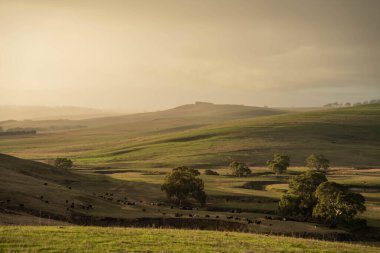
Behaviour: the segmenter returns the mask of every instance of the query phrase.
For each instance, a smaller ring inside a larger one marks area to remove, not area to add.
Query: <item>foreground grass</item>
[[[82,227],[64,227],[10,226],[0,227],[0,252],[114,252],[379,252],[379,248],[355,244],[345,243],[330,242],[273,236],[239,233],[189,230],[157,229],[117,228]]]

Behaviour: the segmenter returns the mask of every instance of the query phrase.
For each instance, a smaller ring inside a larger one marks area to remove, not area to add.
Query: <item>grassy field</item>
[[[355,253],[360,252],[379,252],[379,248],[357,244],[331,242],[272,236],[226,232],[218,232],[191,230],[151,229],[121,228],[77,227],[47,227],[9,226],[7,227],[0,227],[0,251],[3,252],[253,252],[257,253],[264,252],[345,252],[351,252]]]

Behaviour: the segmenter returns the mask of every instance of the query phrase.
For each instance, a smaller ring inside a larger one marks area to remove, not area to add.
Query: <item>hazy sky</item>
[[[335,101],[358,101],[380,97],[380,0],[311,0],[261,0],[191,0],[183,1],[151,0],[121,1],[115,0],[0,0],[0,104],[47,105],[71,105],[104,108],[120,108],[136,110],[152,110],[170,107],[199,100],[220,103],[279,106],[313,106]]]

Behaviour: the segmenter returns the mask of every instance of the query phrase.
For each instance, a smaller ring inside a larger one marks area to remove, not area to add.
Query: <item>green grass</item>
[[[258,253],[263,252],[366,252],[379,252],[379,248],[364,245],[345,243],[331,242],[283,237],[241,233],[188,230],[158,229],[114,228],[84,227],[33,227],[10,226],[6,227],[0,227],[0,251],[3,252],[254,252]]]

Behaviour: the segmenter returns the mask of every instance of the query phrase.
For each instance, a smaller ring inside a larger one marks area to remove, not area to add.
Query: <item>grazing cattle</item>
[[[272,217],[270,216],[266,216],[263,218],[270,220],[272,220]]]
[[[12,201],[9,199],[7,199],[6,202],[9,203]]]
[[[73,202],[70,206],[72,208],[76,207],[75,206]]]
[[[255,224],[260,225],[262,222],[259,220],[255,220],[255,222],[254,220]]]
[[[44,183],[45,186],[49,185],[47,184],[49,183]]]
[[[284,221],[288,221],[287,220],[285,217],[281,219]]]
[[[166,214],[167,213],[163,213],[161,214],[165,216]]]
[[[20,207],[24,207],[24,204],[19,204]]]
[[[231,216],[227,216],[227,219],[233,219],[233,217]]]
[[[272,226],[272,224],[269,224],[269,226]]]
[[[188,215],[189,217],[193,217],[193,215],[191,214]]]
[[[40,198],[41,199],[43,199],[45,197],[41,195]]]
[[[67,188],[71,190],[73,188],[70,186]]]
[[[70,201],[66,200],[65,199],[65,203],[68,203]]]
[[[47,204],[50,202],[47,200],[44,202]]]
[[[206,214],[205,216],[206,218],[210,218],[210,215]]]
[[[171,209],[175,208],[173,207],[175,206],[170,206]]]
[[[178,213],[175,213],[175,217],[182,217],[182,214]]]
[[[247,219],[247,223],[249,224],[253,223],[253,221],[249,219]]]
[[[239,217],[235,217],[235,220],[240,220],[240,218]]]
[[[220,216],[216,216],[214,217],[218,219],[219,217]]]

